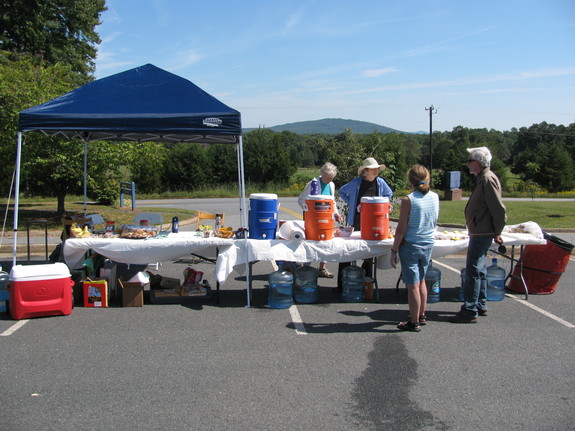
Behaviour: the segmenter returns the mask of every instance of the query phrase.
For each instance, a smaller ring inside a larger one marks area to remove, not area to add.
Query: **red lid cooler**
[[[16,265],[12,267],[10,274],[10,284],[9,305],[11,317],[16,320],[38,317],[62,315],[68,315],[72,313],[73,299],[72,288],[74,284],[67,266],[63,263],[56,263],[52,264],[32,265]]]

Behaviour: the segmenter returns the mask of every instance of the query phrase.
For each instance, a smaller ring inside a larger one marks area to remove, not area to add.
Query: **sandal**
[[[421,330],[420,327],[420,323],[412,323],[409,319],[408,321],[399,323],[397,326],[398,329],[405,331],[418,332]]]
[[[419,318],[419,323],[421,326],[425,326],[426,324],[426,315],[420,315]],[[410,316],[408,316],[407,320],[409,321],[411,320]]]
[[[319,277],[326,278],[332,278],[334,277],[333,273],[331,273],[326,269],[322,269],[318,271],[318,273]]]

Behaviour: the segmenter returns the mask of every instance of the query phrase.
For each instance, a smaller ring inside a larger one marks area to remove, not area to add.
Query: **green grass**
[[[540,225],[543,229],[560,228],[571,228],[575,227],[575,201],[506,201],[505,205],[507,209],[507,225],[513,225],[528,221],[533,221]],[[465,225],[464,210],[467,201],[441,201],[439,223]]]
[[[105,220],[111,220],[115,221],[117,225],[133,223],[134,216],[139,213],[146,212],[162,213],[164,224],[170,223],[173,216],[178,216],[181,221],[193,218],[196,212],[191,210],[166,208],[154,208],[137,207],[136,211],[131,211],[131,207],[115,207],[88,203],[87,208],[87,214],[99,213]],[[56,214],[57,205],[54,198],[38,199],[24,199],[19,200],[19,230],[26,230],[28,220],[47,220],[49,230],[58,230],[62,228],[61,217]],[[66,216],[75,216],[77,219],[83,217],[83,198],[78,196],[73,196],[66,200]],[[13,205],[11,205],[7,215],[6,230],[12,230],[13,226]],[[6,214],[6,205],[2,204],[0,207],[2,214]],[[37,229],[41,226],[37,224],[31,224],[30,229]]]
[[[560,228],[575,228],[575,201],[506,201],[508,219],[507,224],[517,224],[527,221],[537,222],[543,229]],[[195,211],[170,208],[150,208],[138,207],[134,213],[130,208],[123,208],[93,204],[87,204],[87,214],[99,213],[107,220],[114,220],[118,224],[127,224],[132,222],[135,214],[142,212],[160,212],[163,216],[165,223],[169,223],[173,216],[178,216],[181,221],[195,217]],[[26,230],[26,221],[31,220],[43,219],[47,220],[49,229],[61,229],[61,218],[56,215],[56,198],[31,199],[21,198],[19,208],[19,230]],[[439,222],[445,224],[465,225],[464,210],[467,201],[441,201]],[[66,205],[67,215],[74,215],[80,218],[83,214],[83,198],[79,196],[70,196],[67,200]],[[300,191],[278,190],[272,187],[264,189],[257,187],[246,189],[246,198],[252,193],[276,193],[281,197],[298,195]],[[223,190],[219,193],[205,190],[205,197],[237,197],[237,187],[234,191],[230,190]],[[186,198],[199,197],[188,193],[179,195],[141,196],[138,199],[151,199]],[[13,230],[13,213],[11,205],[7,216],[5,230]],[[395,220],[399,215],[399,199],[401,194],[397,193],[395,199],[394,210],[391,216]],[[6,212],[6,204],[1,204],[0,209],[4,215]]]

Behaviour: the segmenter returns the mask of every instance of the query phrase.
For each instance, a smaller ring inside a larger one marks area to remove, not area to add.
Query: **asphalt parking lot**
[[[435,261],[442,274],[442,301],[428,305],[428,325],[419,333],[398,332],[396,324],[408,315],[405,287],[396,288],[398,270],[378,271],[379,301],[345,304],[333,290],[335,279],[320,279],[320,300],[314,304],[299,304],[285,311],[267,308],[267,275],[273,270],[270,262],[255,263],[252,307],[246,308],[245,278],[234,272],[222,287],[219,305],[212,299],[189,304],[158,305],[147,302],[140,308],[122,308],[116,305],[103,309],[76,307],[70,316],[31,319],[17,322],[0,312],[0,404],[0,430],[233,430],[456,430],[471,429],[536,431],[545,430],[571,430],[575,421],[575,342],[575,265],[570,263],[553,294],[528,296],[508,292],[504,300],[490,303],[491,313],[475,324],[455,325],[446,320],[458,310],[459,269],[463,267],[464,255],[453,255]],[[185,261],[162,263],[159,274],[180,277],[189,264],[211,277],[214,264]],[[335,272],[338,264],[329,262],[330,271]],[[508,261],[499,261],[508,270]]]

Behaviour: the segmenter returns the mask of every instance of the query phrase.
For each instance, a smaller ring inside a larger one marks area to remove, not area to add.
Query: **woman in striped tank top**
[[[390,263],[395,269],[399,257],[401,264],[401,277],[407,288],[410,317],[406,322],[402,322],[398,325],[398,329],[418,332],[421,325],[426,325],[426,318],[425,314],[427,299],[427,287],[425,281],[425,275],[429,264],[434,243],[434,238],[439,212],[439,198],[437,194],[429,189],[430,175],[428,170],[423,165],[415,165],[408,171],[408,180],[413,189],[412,193],[402,199],[400,209],[400,214],[393,245],[391,251]]]

